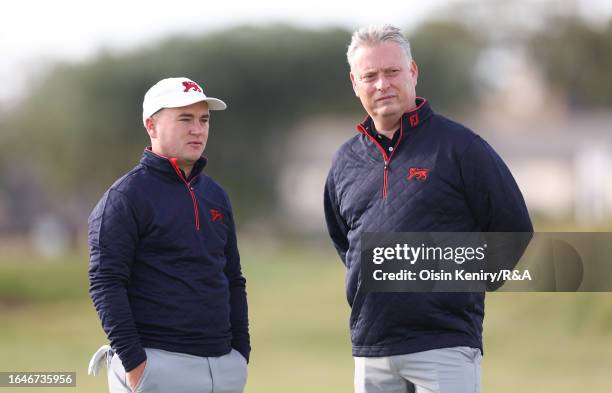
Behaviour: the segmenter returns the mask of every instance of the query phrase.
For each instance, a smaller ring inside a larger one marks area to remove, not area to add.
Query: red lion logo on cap
[[[197,92],[202,92],[201,88],[194,82],[188,81],[186,81],[182,83],[185,88],[183,91],[183,92],[187,92],[191,89],[192,89]]]

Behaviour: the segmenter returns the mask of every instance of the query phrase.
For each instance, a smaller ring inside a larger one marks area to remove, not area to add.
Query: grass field
[[[330,248],[288,246],[274,249],[242,245],[243,269],[247,278],[253,347],[247,389],[248,393],[352,392],[352,362],[347,324],[349,310],[344,297],[344,268]],[[483,362],[483,392],[607,392],[612,382],[612,293],[494,293],[487,295],[485,326],[485,356]],[[14,252],[0,257],[0,371],[77,371],[77,388],[0,388],[0,391],[35,392],[84,392],[99,393],[107,391],[105,376],[92,377],[85,374],[89,356],[106,340],[87,294],[87,255],[76,254],[54,261],[42,261],[26,252]]]

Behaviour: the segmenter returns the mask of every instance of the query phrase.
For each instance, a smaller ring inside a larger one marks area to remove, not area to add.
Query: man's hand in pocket
[[[129,387],[132,391],[134,391],[145,369],[146,364],[146,360],[145,360],[136,367],[129,372],[126,373],[126,377],[127,383]]]

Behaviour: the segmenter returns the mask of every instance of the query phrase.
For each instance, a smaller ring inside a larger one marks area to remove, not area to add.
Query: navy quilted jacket
[[[90,294],[101,319],[104,330],[127,371],[131,370],[147,358],[143,347],[155,348],[201,356],[218,356],[228,353],[233,347],[248,359],[250,351],[245,280],[242,276],[232,213],[228,197],[224,190],[209,177],[201,173],[206,162],[203,157],[195,164],[189,179],[185,179],[175,160],[159,156],[146,149],[139,165],[113,184],[94,209],[89,219],[90,264],[89,268]]]
[[[346,295],[351,308],[350,325],[354,356],[387,356],[455,346],[468,346],[482,349],[482,326],[484,314],[484,293],[366,293],[360,289],[360,240],[362,232],[532,232],[532,225],[521,192],[503,161],[483,139],[463,126],[433,112],[425,99],[417,98],[417,108],[404,114],[401,121],[400,138],[392,151],[385,151],[370,134],[373,121],[369,117],[357,127],[360,133],[344,143],[335,154],[325,187],[324,202],[326,220],[330,236],[346,268]]]

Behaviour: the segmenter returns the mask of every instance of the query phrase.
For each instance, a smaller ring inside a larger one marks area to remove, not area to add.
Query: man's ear
[[[146,129],[148,134],[149,134],[150,138],[156,138],[157,136],[155,120],[154,121],[153,117],[150,117],[145,120]]]
[[[411,62],[410,71],[412,75],[415,82],[415,86],[416,86],[418,78],[418,67],[415,61],[413,59]]]
[[[349,76],[351,81],[354,92],[357,97],[359,97],[359,96],[356,85],[355,78],[354,74],[351,72],[349,72]]]

